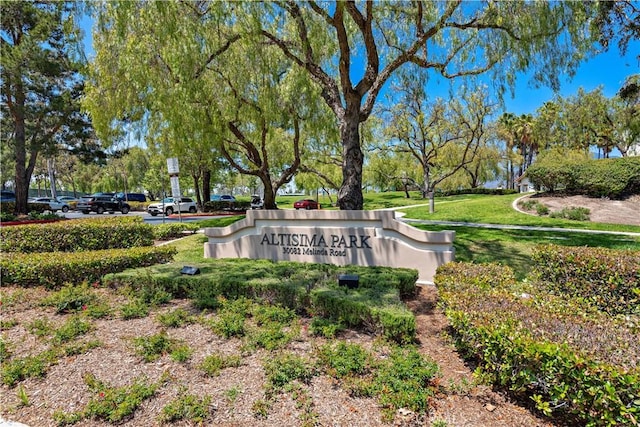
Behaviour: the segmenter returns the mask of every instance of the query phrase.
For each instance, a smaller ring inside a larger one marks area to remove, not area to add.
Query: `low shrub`
[[[76,315],[72,317],[54,331],[52,340],[55,345],[59,345],[70,341],[89,332],[94,326],[89,322]]]
[[[16,218],[15,217],[11,218],[15,211],[15,202],[13,201],[2,201],[4,202],[0,202],[0,217],[2,221],[11,221]]]
[[[8,206],[5,211],[5,204],[9,202],[0,202],[0,223],[3,222],[11,222],[16,220],[17,218],[15,214],[13,214],[13,210],[9,210]]]
[[[7,386],[12,387],[21,381],[27,378],[40,378],[45,376],[50,366],[57,363],[57,355],[55,351],[51,350],[47,350],[34,356],[28,356],[21,358],[12,359],[2,364],[1,370],[2,382]]]
[[[143,272],[130,271],[104,278],[103,282],[115,286],[140,285],[154,283],[176,297],[188,296],[198,309],[218,309],[224,299],[232,300],[246,298],[264,301],[271,305],[298,312],[314,313],[335,322],[342,322],[344,326],[365,327],[374,332],[383,334],[386,338],[400,342],[411,342],[415,337],[415,318],[402,302],[401,297],[413,295],[416,289],[417,271],[410,269],[379,267],[342,267],[331,265],[288,262],[274,262],[266,260],[238,260],[213,260],[197,265],[202,274],[195,276],[181,275],[175,265],[153,267],[153,275]],[[241,315],[233,321],[232,316],[225,320],[219,320],[215,328],[223,337],[229,334],[242,336],[246,331],[240,327]],[[347,273],[360,275],[359,287],[353,290],[338,286],[338,275]]]
[[[242,362],[240,355],[224,355],[215,353],[205,357],[199,366],[206,376],[213,377],[218,376],[223,369],[240,366]]]
[[[149,305],[138,298],[134,298],[121,306],[120,309],[120,317],[124,320],[143,318],[148,317],[150,308]]]
[[[160,333],[153,335],[134,338],[133,343],[135,347],[136,354],[142,357],[145,362],[151,362],[159,359],[162,355],[167,354],[174,350],[179,343],[175,340],[169,338],[165,331],[160,332]]]
[[[547,291],[560,295],[583,299],[603,311],[612,315],[619,314],[640,314],[640,251],[606,249],[602,248],[570,247],[552,245],[536,246],[532,253],[532,258],[535,262],[533,273]]]
[[[190,315],[187,311],[181,308],[176,309],[168,312],[158,314],[155,319],[163,326],[172,328],[176,328],[193,323],[195,322],[194,316]]]
[[[358,289],[347,292],[343,289],[323,288],[316,289],[311,292],[311,306],[314,312],[326,318],[341,322],[350,327],[365,327],[372,332],[381,334],[386,338],[398,342],[406,343],[414,341],[416,331],[415,316],[401,302],[396,289],[380,287],[376,289]]]
[[[635,194],[640,194],[640,157],[623,157],[617,158],[590,160],[575,166],[573,173],[575,180],[568,187],[568,191],[593,197],[608,197],[616,199],[623,198]]]
[[[543,155],[527,169],[526,175],[537,188],[545,188],[549,191],[563,190],[573,194],[580,194],[592,197],[607,197],[618,199],[640,193],[640,159],[636,157],[630,157],[603,159],[585,159],[583,155],[556,149]]]
[[[339,341],[334,344],[326,344],[317,349],[317,353],[319,365],[325,368],[330,376],[340,379],[348,376],[359,375],[364,375],[370,372],[374,361],[371,354],[364,349],[361,345],[348,343],[343,341]]]
[[[63,314],[72,312],[76,312],[87,309],[97,298],[96,294],[91,290],[86,282],[81,283],[83,284],[77,285],[66,284],[59,290],[50,294],[40,302],[42,305],[55,307],[57,314]]]
[[[343,324],[339,321],[337,321],[320,317],[313,317],[313,318],[309,327],[309,331],[316,336],[321,336],[327,338],[334,338],[339,333],[345,329]]]
[[[199,230],[199,226],[195,224],[191,223],[167,223],[165,224],[160,224],[153,227],[153,233],[154,239],[159,240],[168,240],[177,238],[182,237],[187,233],[194,233]]]
[[[146,378],[136,378],[133,383],[120,387],[112,387],[99,380],[91,373],[85,373],[84,378],[85,383],[93,394],[90,400],[82,411],[67,413],[60,411],[56,411],[53,416],[58,425],[74,424],[84,419],[94,418],[103,420],[113,424],[118,423],[132,415],[145,400],[154,396],[157,390],[166,381],[167,376],[163,375],[157,383],[149,383]]]
[[[530,283],[524,282],[518,286],[487,275],[476,277],[477,265],[459,263],[439,268],[435,280],[446,314],[450,321],[456,346],[462,355],[478,365],[478,372],[483,379],[506,389],[519,398],[532,399],[542,413],[559,417],[572,424],[591,425],[626,425],[636,418],[640,410],[636,399],[640,392],[640,332],[633,326],[596,311],[590,311],[566,294],[555,296]],[[495,271],[504,270],[503,277],[512,275],[508,267],[492,266],[487,268]]]
[[[438,189],[434,192],[436,196],[449,196],[469,194],[475,194],[498,195],[505,195],[516,194],[518,191],[514,189],[508,189],[486,188],[467,188],[469,189],[446,190],[442,190]]]
[[[317,374],[312,364],[307,360],[299,356],[289,353],[281,353],[281,354],[265,359],[263,365],[268,383],[267,388],[275,391],[280,389],[292,382],[297,380],[303,383],[308,383]]]
[[[551,218],[560,218],[578,221],[589,221],[590,217],[590,211],[588,208],[580,207],[566,207],[559,211],[552,212],[550,215]]]
[[[181,388],[177,397],[168,404],[162,408],[162,412],[158,419],[162,423],[173,423],[177,421],[184,420],[194,423],[201,424],[211,417],[213,408],[211,406],[211,396],[199,396],[187,393],[186,388]]]
[[[153,244],[153,227],[142,222],[142,217],[118,217],[117,219],[109,218],[97,218],[67,221],[43,224],[31,224],[0,228],[0,252],[36,253],[41,252],[72,252],[111,249],[128,248],[139,246],[149,246]]]
[[[99,281],[106,274],[170,261],[176,253],[176,249],[171,247],[163,246],[161,247],[137,247],[126,249],[117,249],[69,253],[63,252],[57,253],[55,257],[48,253],[0,253],[0,281],[4,284],[9,284],[21,286],[45,286],[51,288],[59,287],[66,283],[78,283]]]

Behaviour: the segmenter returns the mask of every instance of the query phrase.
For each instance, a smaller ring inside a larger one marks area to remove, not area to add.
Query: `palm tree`
[[[515,120],[515,133],[521,156],[519,171],[519,176],[522,176],[533,160],[533,156],[538,152],[538,145],[534,138],[533,129],[533,124],[534,120],[532,114],[523,114]]]
[[[511,113],[503,113],[501,117],[498,120],[498,124],[497,129],[499,138],[505,142],[505,158],[507,162],[507,173],[506,186],[510,189],[514,188],[514,171],[513,152],[516,142],[516,116]]]

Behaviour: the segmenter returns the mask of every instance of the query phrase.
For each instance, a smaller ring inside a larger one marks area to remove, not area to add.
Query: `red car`
[[[312,209],[319,209],[319,204],[315,200],[309,199],[304,199],[302,200],[296,201],[293,206],[296,210],[301,209],[311,210]]]

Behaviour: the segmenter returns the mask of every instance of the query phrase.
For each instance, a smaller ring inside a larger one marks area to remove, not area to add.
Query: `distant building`
[[[516,184],[520,193],[534,192],[535,190],[534,186],[533,185],[529,180],[529,178],[525,175],[519,177],[515,179]]]

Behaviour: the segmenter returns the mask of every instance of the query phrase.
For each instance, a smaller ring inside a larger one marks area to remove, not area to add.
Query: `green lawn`
[[[482,228],[463,226],[412,224],[418,228],[426,230],[455,230],[456,234],[454,245],[456,249],[456,259],[460,261],[481,263],[494,262],[508,265],[514,269],[519,278],[525,277],[531,268],[530,253],[537,244],[554,244],[570,246],[585,246],[640,250],[640,237],[610,234],[600,234],[558,231],[508,230]],[[512,202],[521,195],[496,196],[484,195],[464,195],[436,198],[435,213],[430,215],[427,200],[421,199],[419,193],[411,192],[411,199],[406,199],[403,192],[365,193],[365,209],[374,209],[424,204],[425,206],[403,209],[407,218],[477,223],[521,225],[640,233],[640,227],[634,226],[563,220],[522,214],[512,209]],[[224,226],[243,218],[243,215],[199,222],[202,227],[217,227]],[[301,198],[300,196],[288,196],[291,202]],[[201,256],[202,250],[200,246],[197,253]],[[285,207],[281,203],[278,197],[278,206]]]
[[[640,232],[640,226],[623,225],[564,220],[520,213],[512,208],[512,202],[523,194],[517,194],[501,196],[483,195],[461,195],[441,197],[435,197],[435,213],[429,214],[428,200],[421,197],[420,192],[410,192],[410,198],[405,198],[405,192],[364,193],[364,210],[399,208],[398,211],[406,213],[407,218],[426,220],[518,225],[565,228],[586,229],[609,231]],[[277,201],[278,206],[283,209],[292,208],[293,202],[303,198],[315,198],[315,196],[278,196]],[[336,202],[335,198],[331,201],[326,195],[322,195],[318,198],[324,209],[331,208],[330,204]],[[416,207],[402,208],[406,206],[414,206],[421,205]]]
[[[633,237],[621,235],[576,233],[572,232],[554,232],[522,230],[507,230],[470,227],[459,227],[428,225],[415,225],[420,229],[433,231],[452,230],[456,232],[454,243],[457,261],[481,263],[492,262],[510,266],[520,279],[524,278],[531,269],[532,263],[530,258],[531,252],[536,245],[543,244],[554,244],[566,246],[579,246],[602,247],[614,249],[625,249],[640,250],[640,237]]]
[[[632,232],[640,233],[640,226],[598,223],[586,221],[575,221],[523,214],[513,209],[511,204],[522,194],[501,196],[470,195],[436,198],[435,212],[431,215],[427,206],[403,209],[399,210],[405,212],[407,218],[429,220],[454,221],[476,223],[505,224],[550,227]],[[425,199],[422,203],[428,203]]]

